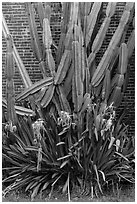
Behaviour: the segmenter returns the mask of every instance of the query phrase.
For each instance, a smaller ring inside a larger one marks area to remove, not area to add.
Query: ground
[[[79,196],[80,195],[78,192],[74,192],[74,190],[71,195],[71,201],[74,202],[135,202],[135,186],[133,185],[127,186],[123,185],[119,190],[113,190],[113,192],[111,188],[110,192],[107,191],[104,195],[97,198],[92,198],[92,200],[90,195],[86,196],[87,195]],[[34,199],[34,202],[64,202],[68,201],[67,195],[64,195],[60,193],[59,194],[57,190],[56,192],[53,193],[51,198],[50,199],[46,196],[43,196],[41,199],[40,196],[38,196]],[[12,192],[11,194],[6,196],[6,198],[3,198],[3,202],[30,202],[30,196],[25,195],[22,193],[16,192]]]

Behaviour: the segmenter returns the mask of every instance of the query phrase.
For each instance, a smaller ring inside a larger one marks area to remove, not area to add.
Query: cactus
[[[86,36],[86,40],[85,38],[86,44],[86,48],[88,45],[93,32],[94,27],[96,23],[97,17],[101,7],[102,3],[100,2],[95,2],[93,5],[90,13],[87,17],[87,23]]]
[[[113,2],[109,2],[106,8],[104,20],[97,33],[96,28],[98,23],[98,19],[103,3],[99,2],[70,2],[66,3],[62,3],[63,7],[63,18],[61,24],[61,35],[58,48],[55,46],[57,50],[55,60],[53,59],[51,47],[54,44],[50,27],[50,20],[51,10],[50,5],[46,3],[44,8],[43,3],[36,3],[36,9],[38,13],[42,30],[42,46],[40,43],[36,25],[34,8],[32,3],[26,3],[29,16],[30,31],[31,33],[33,50],[39,62],[44,79],[41,80],[32,85],[31,81],[26,85],[26,89],[15,98],[19,101],[32,96],[34,96],[34,100],[38,106],[42,106],[44,108],[52,101],[58,109],[62,108],[66,111],[72,112],[73,111],[79,114],[86,110],[91,100],[90,94],[94,94],[103,101],[108,102],[112,102],[112,99],[118,105],[116,98],[122,94],[125,86],[125,77],[127,77],[127,65],[134,49],[134,44],[135,30],[132,33],[126,45],[124,42],[127,28],[133,17],[134,11],[134,3],[127,2],[118,26],[102,58],[99,63],[96,69],[96,55],[102,45],[110,24],[111,19],[114,14],[117,3]],[[112,72],[118,62],[118,66],[115,75],[112,79]],[[74,110],[68,106],[69,102],[71,98],[74,106]],[[3,25],[3,33],[7,33],[7,28]],[[50,77],[47,72],[46,65],[47,64],[50,71]],[[61,102],[61,107],[56,105]],[[88,93],[89,98],[85,99]],[[89,47],[91,44],[91,50]]]
[[[48,86],[52,84],[53,84],[53,78],[51,77],[47,77],[45,80],[45,78],[40,81],[37,82],[31,86],[27,89],[26,89],[20,94],[16,97],[16,100],[20,101],[21,100],[26,98],[30,96],[28,95],[31,95],[35,93],[41,89],[46,86]]]
[[[92,51],[88,58],[88,60],[89,66],[90,66],[94,59],[96,54],[99,50],[102,44],[104,39],[110,23],[111,19],[112,16],[114,15],[116,4],[115,2],[109,2],[106,10],[106,17],[100,28],[99,32],[97,34],[95,39],[94,40],[92,47]]]
[[[44,63],[40,63],[44,60],[43,59],[42,60],[43,56],[41,47],[37,31],[37,29],[35,21],[35,17],[34,10],[33,6],[31,2],[27,2],[29,3],[26,3],[26,7],[28,15],[28,19],[30,28],[30,33],[32,37],[31,38],[31,45],[36,58],[37,58],[40,64],[40,66],[43,76],[46,76],[46,72],[45,68]]]
[[[63,80],[66,75],[66,71],[67,72],[71,62],[71,54],[69,50],[65,50],[60,62],[60,64],[59,64],[57,72],[54,83],[56,84],[60,84]]]
[[[6,81],[6,87],[7,103],[7,119],[10,125],[12,123],[14,126],[17,122],[17,118],[15,110],[15,100],[14,96],[15,98],[14,87],[14,83],[13,79],[15,72],[13,57],[13,41],[11,35],[8,35],[7,40],[7,48],[6,65],[5,73]]]
[[[115,32],[111,40],[107,49],[104,54],[104,55],[101,60],[92,78],[92,82],[91,80],[93,86],[98,86],[99,82],[100,83],[102,75],[104,75],[105,68],[106,69],[107,69],[109,65],[111,60],[111,56],[113,52],[113,51],[116,47],[117,46],[118,46],[120,40],[125,27],[129,19],[130,15],[130,11],[126,10],[123,13],[116,31]]]
[[[114,104],[117,108],[120,103],[122,99],[122,85],[123,87],[125,77],[123,76],[125,75],[127,71],[127,67],[128,53],[127,45],[124,43],[122,43],[120,48],[119,57],[119,62],[117,70],[117,72],[113,78],[112,77],[111,86],[111,90],[113,89],[112,93],[110,97],[109,102],[110,103],[114,102]]]
[[[27,71],[21,59],[15,46],[13,42],[13,56],[18,68],[24,84],[26,88],[27,88],[32,85],[32,83],[29,76]],[[10,34],[9,30],[6,23],[4,16],[2,18],[2,31],[5,39],[7,39],[7,38]]]
[[[40,102],[40,103],[43,108],[47,106],[50,102],[53,96],[55,87],[53,84],[51,84],[48,89],[44,95],[44,96]]]

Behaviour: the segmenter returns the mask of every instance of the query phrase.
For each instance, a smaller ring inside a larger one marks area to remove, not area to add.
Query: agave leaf
[[[46,181],[42,188],[42,190],[45,190],[48,186],[48,185],[51,183],[47,181],[47,183]]]
[[[118,152],[115,152],[115,154],[116,154],[128,162],[130,161],[122,154]]]
[[[12,158],[5,154],[2,154],[3,157],[8,161],[16,166],[19,166],[20,168],[21,164],[13,160]]]
[[[68,155],[61,157],[57,159],[58,161],[64,159],[68,158],[69,157],[73,155],[69,154]]]
[[[25,121],[26,120],[22,120],[21,123],[21,125],[20,123],[18,128],[19,130],[20,138],[22,141],[23,142],[27,145],[28,145],[28,146],[33,144],[34,133],[30,130],[30,128]]]
[[[68,173],[68,177],[63,187],[62,191],[64,194],[67,189],[69,184],[69,175]]]
[[[104,181],[106,181],[104,172],[100,170],[99,171],[102,175]]]
[[[62,145],[63,144],[64,146],[65,142],[60,142],[55,145],[57,146]]]
[[[51,186],[53,187],[55,184],[56,182],[57,184],[57,181],[61,178],[62,174],[61,175],[57,177],[57,179],[53,182]]]
[[[50,86],[49,85],[53,84],[53,78],[52,77],[48,77],[46,78],[41,80],[37,82],[30,87],[26,89],[20,94],[16,97],[16,100],[21,100],[26,98],[30,95],[34,94],[35,93],[41,89],[46,86]]]
[[[103,194],[101,186],[99,179],[99,177],[97,167],[98,166],[94,165],[93,164],[96,175],[98,186],[101,193]]]
[[[64,167],[68,162],[69,164],[69,160],[64,161],[62,164],[61,163],[60,169]]]
[[[35,181],[34,180],[32,181],[26,186],[25,191],[26,192],[29,190],[34,183]]]
[[[32,194],[31,195],[31,201],[33,201],[35,196],[36,196],[39,190],[39,188],[41,184],[40,182],[34,189]]]
[[[11,157],[12,158],[16,159],[20,161],[20,163],[23,162],[27,163],[25,162],[27,162],[25,157],[24,159],[24,155],[23,157],[20,153],[16,153],[12,151],[9,151],[7,152]]]

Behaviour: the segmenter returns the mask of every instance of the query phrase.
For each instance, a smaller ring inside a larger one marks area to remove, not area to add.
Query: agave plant
[[[26,191],[30,190],[32,201],[38,193],[43,191],[50,187],[52,192],[56,184],[60,184],[63,192],[68,192],[68,198],[70,201],[70,193],[75,185],[79,185],[84,191],[88,189],[88,193],[97,195],[97,192],[103,193],[103,186],[110,183],[111,180],[118,182],[123,179],[133,182],[134,169],[131,164],[134,157],[134,148],[130,147],[127,136],[127,127],[121,125],[121,121],[116,123],[115,108],[120,105],[120,101],[127,85],[127,65],[134,49],[134,30],[126,44],[125,42],[125,34],[129,24],[133,20],[134,7],[134,3],[130,2],[126,3],[125,7],[118,26],[106,50],[97,67],[96,66],[96,55],[101,47],[117,4],[114,2],[107,3],[106,16],[98,32],[95,32],[102,9],[102,3],[98,2],[93,3],[87,2],[76,2],[62,3],[63,11],[63,19],[61,23],[61,34],[58,48],[53,41],[50,26],[50,17],[51,13],[50,4],[46,4],[38,3],[34,8],[34,4],[29,2],[26,7],[32,40],[32,48],[39,64],[43,77],[39,82],[32,84],[17,52],[13,44],[13,56],[21,73],[22,78],[25,85],[25,90],[16,97],[16,101],[20,101],[29,100],[32,108],[36,115],[37,120],[32,122],[30,114],[25,114],[22,116],[18,116],[17,126],[17,130],[12,132],[16,139],[15,143],[3,147],[3,157],[11,164],[4,169],[9,169],[9,176],[2,182],[12,182],[3,192],[5,194],[13,189],[25,187]],[[35,17],[35,8],[38,14],[42,28],[42,43],[39,39]],[[3,33],[6,38],[9,32],[4,20],[3,19]],[[56,48],[56,57],[52,57],[51,44]],[[113,77],[113,71],[115,71],[115,75]]]
[[[95,103],[86,111],[82,113],[84,114],[88,111],[93,121],[88,123],[89,128],[82,132],[80,140],[78,137],[77,132],[77,125],[75,115],[71,115],[67,112],[61,112],[60,117],[56,117],[55,108],[44,116],[43,120],[39,119],[33,123],[30,117],[20,116],[17,126],[17,131],[13,133],[16,139],[14,144],[3,145],[3,158],[8,162],[7,166],[2,169],[8,171],[8,176],[3,179],[3,183],[11,184],[4,189],[3,194],[4,195],[15,189],[23,188],[31,193],[31,201],[39,193],[43,193],[47,188],[50,189],[49,197],[56,185],[60,185],[63,193],[67,191],[69,201],[71,191],[76,185],[83,189],[93,197],[94,194],[98,196],[98,191],[103,194],[103,186],[110,183],[110,181],[117,182],[120,180],[126,180],[130,182],[134,182],[133,176],[134,170],[132,163],[134,163],[134,149],[130,143],[127,136],[127,127],[118,125],[115,121],[115,112],[112,104],[103,111],[98,109]]]

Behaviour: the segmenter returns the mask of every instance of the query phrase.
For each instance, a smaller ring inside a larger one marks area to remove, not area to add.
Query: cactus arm
[[[117,70],[117,74],[113,77],[111,84],[111,89],[113,89],[112,93],[110,97],[109,102],[110,103],[114,102],[114,104],[117,108],[119,106],[120,102],[122,99],[122,95],[123,95],[122,91],[122,87],[124,83],[125,77],[126,71],[127,73],[128,57],[128,52],[127,45],[124,43],[122,43],[120,47],[119,58],[119,62]]]
[[[98,16],[102,3],[100,2],[95,2],[93,5],[90,13],[87,17],[87,22],[86,37],[86,48],[88,45],[93,32],[96,22]]]
[[[10,124],[12,123],[13,125],[16,124],[17,120],[17,118],[15,110],[15,98],[14,87],[14,83],[13,79],[15,71],[14,67],[13,54],[13,41],[11,35],[8,35],[7,40],[7,48],[6,65],[5,73],[6,81],[6,89],[7,105],[7,119]]]
[[[103,84],[102,91],[102,100],[106,100],[107,102],[110,92],[110,70],[108,69],[107,68],[106,72]]]
[[[26,98],[33,94],[34,94],[38,91],[44,87],[48,86],[52,84],[53,84],[53,78],[51,77],[47,77],[45,80],[45,78],[37,82],[28,88],[26,89],[16,97],[17,98],[15,99],[19,101]]]
[[[41,27],[43,27],[43,20],[44,18],[48,18],[49,21],[50,19],[51,13],[51,9],[50,5],[48,5],[46,4],[44,9],[44,7],[42,2],[40,2],[38,3],[37,4],[36,8],[39,16]]]
[[[47,108],[46,107],[50,102],[52,99],[54,93],[55,87],[52,83],[48,88],[48,89],[44,95],[44,96],[40,102],[40,103],[43,108]]]
[[[35,17],[34,10],[33,6],[31,2],[27,2],[26,5],[26,9],[28,16],[28,20],[30,29],[31,39],[31,44],[33,51],[33,52],[35,56],[38,60],[39,62],[39,66],[43,75],[44,78],[47,75],[45,67],[45,63],[43,61],[43,56],[42,52],[43,48],[40,43],[38,35],[37,28],[35,21]]]
[[[71,61],[71,54],[69,50],[65,50],[62,57],[59,65],[58,68],[55,78],[54,83],[56,84],[60,84],[63,80],[65,77],[70,65]]]
[[[129,39],[127,43],[128,51],[128,59],[130,59],[134,50],[135,46],[135,30],[133,30]]]
[[[63,2],[63,16],[61,24],[61,35],[60,37],[58,49],[56,55],[56,59],[57,65],[60,63],[61,57],[64,51],[64,43],[67,31],[68,24],[70,19],[70,13],[71,3],[69,2]]]
[[[110,23],[111,19],[111,18],[114,14],[115,13],[116,3],[114,2],[109,2],[106,10],[106,17],[99,30],[98,33],[95,38],[92,46],[92,51],[88,58],[89,67],[91,65],[95,57],[95,55],[99,50],[102,44],[104,39]]]
[[[80,57],[79,46],[79,42],[77,41],[73,41],[72,46],[72,50],[73,54],[71,55],[73,55],[72,60],[73,65],[74,63],[74,76],[73,89],[77,89],[74,91],[76,94],[76,96],[77,100],[75,102],[77,101],[77,105],[75,104],[75,107],[77,107],[77,111],[79,111],[81,108],[83,100],[83,84],[81,78],[81,66],[80,59],[81,61]]]
[[[63,106],[63,110],[69,113],[71,113],[71,109],[68,101],[65,95],[65,94],[64,90],[62,86],[58,86],[58,89],[59,97]]]
[[[66,97],[67,97],[71,90],[72,82],[72,78],[74,73],[74,69],[73,64],[71,64],[67,75],[65,79],[64,84],[63,86]]]
[[[29,3],[26,3],[26,11],[27,9],[28,18],[30,29],[32,43],[33,51],[37,59],[40,61],[42,60],[42,56],[40,43],[38,37],[37,29],[35,21],[35,17],[34,10],[33,6],[31,2],[27,2]]]
[[[15,46],[13,42],[13,56],[18,68],[24,84],[26,88],[27,88],[32,85],[32,83],[29,76],[27,71],[21,59]],[[10,33],[5,20],[4,16],[3,15],[2,22],[2,28],[3,34],[5,39],[7,39],[7,37]]]
[[[129,19],[130,15],[130,11],[124,10],[126,11],[124,11],[119,24],[117,29],[114,34],[110,42],[108,47],[103,56],[94,74],[92,78],[92,84],[93,86],[97,86],[100,82],[100,79],[102,75],[104,75],[105,68],[106,69],[107,69],[111,60],[112,55],[113,51],[116,47],[117,46],[118,46],[120,40],[125,27]]]
[[[51,47],[52,43],[52,38],[50,26],[49,20],[48,18],[44,18],[43,21],[43,43],[45,48],[46,56],[46,60],[48,65],[49,71],[50,69],[50,73],[53,77],[55,74],[55,63],[54,59],[52,55]]]
[[[119,61],[118,72],[119,74],[124,75],[125,74],[127,70],[128,58],[128,51],[127,44],[123,43],[122,43],[120,47]]]

